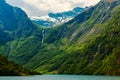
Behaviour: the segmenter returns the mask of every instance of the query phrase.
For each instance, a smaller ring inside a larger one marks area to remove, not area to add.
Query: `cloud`
[[[91,0],[93,1],[89,0],[6,0],[8,3],[14,6],[20,7],[21,8],[26,11],[29,16],[41,16],[45,15],[50,12],[57,12],[66,11],[74,8],[75,7],[79,7],[77,6],[82,7],[84,7],[94,5],[101,0]]]

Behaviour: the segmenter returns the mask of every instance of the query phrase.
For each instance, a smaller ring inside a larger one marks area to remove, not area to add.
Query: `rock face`
[[[31,20],[36,23],[44,27],[52,27],[58,25],[62,23],[64,23],[70,20],[83,11],[84,11],[84,8],[77,7],[72,10],[64,12],[56,13],[50,13],[46,16],[38,17],[32,17]]]
[[[95,74],[102,75],[120,75],[120,36],[120,5],[120,1],[108,2],[104,0],[105,1],[102,0],[96,5],[87,9],[81,13],[71,20],[59,26],[51,28],[42,28],[36,25],[31,23],[27,16],[21,9],[12,7],[5,3],[5,5],[1,4],[0,11],[0,22],[1,20],[0,27],[0,54],[5,56],[9,59],[30,69],[44,73],[65,74],[92,74],[97,75]],[[7,15],[11,15],[13,17],[8,18],[6,17],[10,17]],[[79,9],[75,9],[76,12]],[[4,43],[4,45],[2,41],[6,41]],[[2,7],[1,5],[5,6],[6,7]],[[5,35],[4,37],[1,35]],[[12,22],[17,21],[14,23]],[[17,15],[20,14],[22,15]],[[10,25],[11,27],[8,26]]]

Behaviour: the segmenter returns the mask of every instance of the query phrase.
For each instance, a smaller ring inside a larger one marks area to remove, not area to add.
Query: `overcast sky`
[[[67,11],[73,9],[75,7],[83,7],[90,6],[94,5],[100,1],[101,0],[6,0],[8,3],[14,6],[20,7],[21,8],[30,16],[41,16],[45,15],[50,12],[56,12],[54,13],[58,12]]]

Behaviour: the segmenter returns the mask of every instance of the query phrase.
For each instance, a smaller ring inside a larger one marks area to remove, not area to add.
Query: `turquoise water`
[[[120,76],[94,76],[80,75],[37,75],[35,76],[26,76],[22,77],[18,76],[20,77],[17,76],[13,77],[15,76],[11,77],[0,77],[0,80],[120,80]]]

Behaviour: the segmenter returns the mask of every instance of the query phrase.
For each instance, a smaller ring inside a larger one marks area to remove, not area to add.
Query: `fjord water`
[[[120,76],[95,76],[81,75],[37,75],[35,76],[26,76],[22,77],[18,76],[4,77],[0,77],[0,80],[120,80]]]

